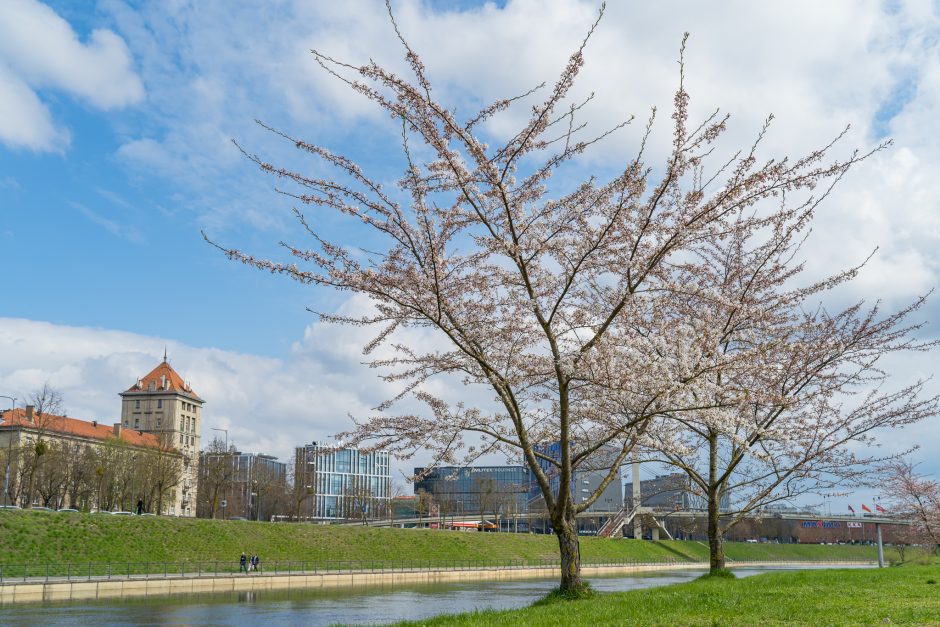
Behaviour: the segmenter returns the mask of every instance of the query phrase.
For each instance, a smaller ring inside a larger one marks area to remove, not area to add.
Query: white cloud
[[[35,92],[47,89],[62,91],[77,97],[98,109],[107,110],[133,104],[142,100],[144,93],[143,84],[132,68],[133,61],[123,39],[110,30],[98,29],[92,31],[86,43],[82,43],[70,25],[49,7],[35,0],[6,0],[0,4],[0,140],[8,145],[39,151],[61,151],[68,145],[69,135],[65,129],[57,128],[47,108]]]
[[[635,113],[640,121],[602,144],[582,162],[586,170],[607,170],[631,156],[650,106],[659,106],[659,122],[648,150],[652,164],[660,163],[669,144],[670,105],[678,80],[677,56],[683,31],[690,30],[686,77],[696,115],[721,107],[733,115],[722,150],[730,151],[750,142],[769,112],[777,119],[764,145],[764,155],[802,154],[826,143],[847,124],[853,124],[844,148],[873,146],[886,130],[896,139],[895,147],[859,166],[824,205],[807,253],[816,276],[856,263],[877,246],[881,252],[854,294],[880,293],[903,299],[937,281],[937,206],[940,190],[932,173],[940,167],[940,145],[933,141],[940,98],[940,21],[935,4],[915,0],[892,8],[879,1],[762,3],[739,1],[715,6],[687,0],[655,3],[612,3],[587,50],[587,61],[576,92],[597,94],[584,114],[596,130],[605,129]],[[292,148],[253,127],[258,117],[299,136],[365,159],[390,179],[399,172],[395,125],[367,100],[318,68],[309,52],[312,47],[356,65],[374,59],[407,76],[402,51],[379,0],[324,3],[282,0],[278,11],[214,0],[150,4],[133,9],[121,0],[105,0],[101,5],[133,48],[150,91],[146,108],[154,123],[127,139],[117,155],[135,170],[167,177],[185,196],[185,204],[215,234],[253,228],[284,230],[290,203],[271,192],[272,181],[257,173],[227,141],[231,136],[275,162],[316,174],[317,162],[303,161]],[[503,8],[491,3],[467,10],[440,10],[417,0],[393,2],[402,32],[423,57],[440,99],[462,113],[546,81],[551,85],[596,16],[598,3],[579,0],[510,0]],[[517,113],[497,116],[486,130],[497,137],[506,135],[529,110],[523,104]]]
[[[47,381],[62,391],[69,416],[109,423],[120,420],[120,400],[117,395],[158,364],[166,346],[171,364],[206,402],[203,429],[204,445],[217,435],[210,427],[229,429],[229,440],[244,450],[275,454],[285,461],[293,454],[293,447],[315,440],[324,440],[352,427],[348,415],[363,417],[375,406],[398,391],[397,386],[379,381],[376,371],[362,365],[361,347],[370,339],[371,330],[312,324],[283,359],[184,345],[171,339],[105,329],[69,326],[15,318],[0,319],[0,393],[17,397],[20,406],[27,395]],[[430,340],[416,331],[408,331],[410,342],[425,344]],[[351,312],[362,307],[361,298],[346,303],[342,311]],[[453,398],[460,390],[446,390],[440,381],[434,391]]]
[[[132,226],[123,224],[108,218],[80,203],[70,201],[69,204],[77,210],[90,221],[104,229],[115,236],[136,244],[140,244],[145,241],[143,236],[139,230]]]
[[[20,146],[36,151],[46,150],[51,151],[61,151],[70,141],[68,130],[56,127],[48,110],[26,83],[16,76],[0,62],[0,141],[11,146]]]

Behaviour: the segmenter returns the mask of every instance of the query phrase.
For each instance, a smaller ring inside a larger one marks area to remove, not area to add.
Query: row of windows
[[[157,409],[162,409],[163,407],[163,399],[157,399]],[[135,409],[141,409],[141,400],[137,399],[136,401],[135,399]]]
[[[355,449],[342,449],[338,450],[311,446],[306,446],[303,451],[308,463],[315,465],[317,469],[324,472],[355,473],[366,475],[389,475],[389,456],[387,452],[381,451],[365,453]]]
[[[326,473],[319,472],[314,479],[316,493],[335,495],[366,494],[376,497],[388,497],[390,479],[388,475],[380,476],[367,476],[348,474]]]

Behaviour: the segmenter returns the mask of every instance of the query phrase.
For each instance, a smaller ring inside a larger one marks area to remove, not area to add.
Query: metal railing
[[[493,570],[551,568],[561,567],[558,559],[512,559],[489,560],[450,559],[376,560],[267,560],[260,563],[257,571],[247,572],[239,561],[211,560],[172,562],[105,562],[21,564],[12,563],[0,564],[0,585],[27,582],[54,582],[180,578],[199,578],[236,575],[250,576],[265,575],[416,572],[459,570]],[[671,565],[702,566],[706,561],[676,559],[649,561],[629,559],[592,561],[582,561],[583,567],[635,567]],[[823,560],[778,559],[774,560],[745,560],[754,563],[769,564],[790,562],[809,563],[862,563],[868,560],[853,558],[836,558]]]

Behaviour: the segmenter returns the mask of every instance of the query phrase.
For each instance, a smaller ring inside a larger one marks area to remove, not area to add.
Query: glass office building
[[[230,465],[230,478],[218,496],[220,502],[225,501],[225,507],[217,504],[216,516],[225,517],[243,517],[255,520],[268,520],[275,511],[275,501],[271,493],[287,483],[287,464],[270,455],[235,451],[228,453],[208,453],[204,450],[200,455],[199,477],[201,494],[208,494],[208,488],[204,486],[209,472],[220,463]],[[204,517],[212,515],[208,510],[209,505],[204,498],[199,501],[197,514]]]
[[[616,457],[617,450],[610,447],[603,447],[573,471],[571,481],[571,492],[575,505],[584,502],[596,491],[609,472]],[[622,481],[619,474],[607,486],[586,512],[610,512],[619,511],[623,505]],[[558,468],[546,460],[539,458],[539,466],[548,477],[552,491],[557,495],[560,481]],[[533,481],[529,493],[529,506],[531,510],[544,509],[544,497],[538,484]],[[536,450],[544,455],[557,459],[561,458],[561,444],[556,442],[550,444],[537,446]]]
[[[301,481],[307,494],[305,499],[303,517],[312,520],[373,519],[387,516],[391,489],[389,455],[387,451],[364,452],[358,449],[316,442],[296,448],[295,481]]]
[[[464,516],[481,514],[485,517],[508,517],[525,512],[530,481],[528,469],[522,466],[500,466],[458,467],[448,466],[429,469],[415,468],[415,476],[426,475],[414,484],[415,495],[422,491],[430,493],[440,514]]]

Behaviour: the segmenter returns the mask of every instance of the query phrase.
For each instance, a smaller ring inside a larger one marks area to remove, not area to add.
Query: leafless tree
[[[65,411],[62,394],[47,381],[41,388],[30,394],[28,406],[33,406],[32,416],[27,418],[32,424],[31,436],[26,436],[30,444],[24,448],[20,457],[21,465],[21,473],[25,478],[25,507],[31,508],[34,498],[34,486],[37,476],[43,463],[43,457],[49,450],[49,444],[45,437],[48,431],[56,431]]]
[[[202,453],[199,468],[199,487],[198,492],[203,515],[210,518],[215,518],[221,502],[230,492],[235,472],[234,456],[235,448],[233,444],[227,451],[224,441],[216,437],[208,445]]]
[[[739,225],[741,212],[750,212],[745,228],[762,229],[764,201],[777,203],[841,175],[858,157],[834,161],[828,145],[797,159],[758,160],[755,150],[743,150],[727,162],[711,156],[728,118],[716,112],[698,123],[689,120],[689,99],[681,75],[673,109],[673,140],[665,164],[655,169],[644,160],[655,109],[632,157],[607,181],[593,175],[567,188],[549,185],[549,179],[573,180],[572,160],[631,121],[589,135],[582,118],[587,102],[569,98],[594,26],[545,96],[538,97],[543,85],[518,96],[500,100],[462,119],[436,96],[424,65],[391,19],[413,76],[401,77],[372,62],[357,67],[314,51],[315,59],[324,70],[377,104],[401,124],[403,175],[396,191],[388,191],[354,162],[323,147],[271,129],[305,153],[335,169],[335,177],[312,176],[270,164],[261,157],[245,152],[260,168],[288,184],[280,191],[299,202],[344,215],[372,232],[368,251],[353,241],[330,241],[298,210],[295,215],[312,239],[312,247],[283,244],[294,260],[268,260],[220,245],[229,258],[310,284],[367,295],[376,311],[359,316],[320,315],[325,322],[377,327],[376,339],[363,347],[366,354],[387,343],[396,353],[370,359],[404,389],[343,436],[353,443],[369,442],[403,457],[429,447],[437,464],[470,464],[482,454],[498,452],[524,460],[541,492],[560,548],[562,590],[582,588],[576,516],[591,506],[612,481],[619,481],[620,465],[663,413],[705,407],[707,402],[689,407],[688,388],[711,371],[685,370],[656,352],[671,335],[673,322],[660,302],[676,286],[675,262],[704,241],[720,237]],[[441,375],[456,375],[469,385],[489,388],[497,406],[448,404],[422,384]],[[576,470],[603,446],[617,451],[606,475],[592,494],[576,503],[569,486]],[[519,103],[532,104],[527,121],[506,139],[488,134],[486,121]],[[396,340],[397,328],[432,329],[450,348],[423,350]],[[426,404],[427,412],[391,411],[406,396]],[[545,454],[543,445],[560,445],[558,456]]]
[[[432,494],[423,489],[419,489],[416,494],[416,498],[415,509],[420,521],[421,526],[423,526],[423,519],[425,516],[430,517],[432,514],[434,506],[434,499]]]

